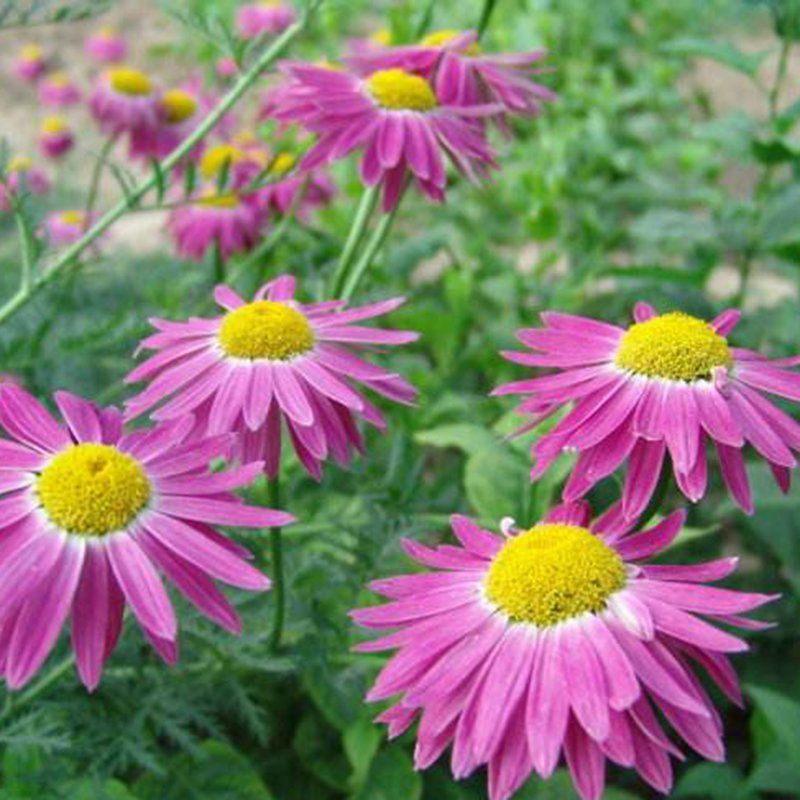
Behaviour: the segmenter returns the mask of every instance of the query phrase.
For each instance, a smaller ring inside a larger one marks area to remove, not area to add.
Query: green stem
[[[363,193],[354,217],[331,284],[331,297],[338,297],[346,282],[348,273],[355,259],[358,248],[365,234],[368,222],[377,203],[379,195],[379,186],[368,187]]]
[[[384,243],[394,220],[402,198],[401,196],[391,211],[383,215],[376,226],[359,259],[347,277],[341,292],[333,295],[343,300],[350,300],[354,294],[364,275],[371,265],[377,253]]]
[[[269,65],[279,57],[286,48],[305,28],[323,0],[311,0],[306,13],[280,36],[260,55],[246,72],[242,73],[236,83],[190,136],[161,162],[161,172],[166,175],[214,128]],[[135,186],[127,196],[105,214],[77,241],[65,250],[50,268],[33,281],[26,291],[17,293],[0,308],[0,323],[5,321],[29,302],[34,295],[47,285],[94,243],[106,230],[157,185],[159,178],[155,173]]]
[[[214,240],[213,253],[213,277],[215,286],[225,282],[225,262],[223,257],[220,239],[218,238]]]
[[[774,82],[769,94],[769,119],[773,122],[777,114],[781,91],[788,71],[789,56],[793,42],[787,37],[782,40],[780,53]]]
[[[0,720],[7,718],[11,713],[34,700],[45,691],[73,666],[75,662],[74,654],[71,654],[58,664],[53,667],[48,673],[29,689],[23,692],[13,699],[9,696],[5,706],[0,714]]]
[[[484,0],[484,3],[477,29],[479,39],[482,37],[489,25],[493,13],[498,3],[498,0]]]
[[[284,624],[286,606],[285,593],[285,579],[283,566],[282,529],[278,527],[274,527],[269,530],[271,563],[271,577],[273,584],[272,594],[274,601],[274,608],[272,626],[269,639],[269,647],[271,653],[279,651]],[[280,507],[280,487],[278,475],[268,480],[268,501],[269,507],[275,509]]]
[[[18,201],[12,195],[12,207],[19,237],[21,264],[19,293],[29,291],[32,279],[32,272],[33,262],[31,248],[31,232],[27,222]]]
[[[88,196],[85,211],[84,231],[89,228],[91,221],[91,217],[96,204],[99,191],[100,182],[104,168],[117,141],[116,135],[108,139],[104,144],[97,158],[92,174]]]

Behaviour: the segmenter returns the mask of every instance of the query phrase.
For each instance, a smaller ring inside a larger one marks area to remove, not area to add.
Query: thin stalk
[[[335,272],[331,284],[331,296],[338,297],[346,282],[348,273],[354,261],[359,247],[365,235],[368,223],[379,197],[379,188],[378,185],[365,189],[357,208]]]
[[[479,40],[483,36],[489,25],[493,13],[498,3],[498,0],[484,0],[483,6],[477,29]]]
[[[95,163],[90,182],[90,186],[85,211],[84,232],[88,229],[91,223],[91,217],[97,201],[102,174],[112,151],[117,142],[118,137],[115,135],[108,139],[104,144]]]
[[[269,647],[271,653],[279,651],[284,624],[286,607],[285,592],[285,580],[283,564],[282,531],[281,527],[272,527],[269,532],[271,563],[272,595],[274,603],[273,617],[269,640]],[[270,508],[280,508],[280,490],[279,475],[268,480],[268,503]]]
[[[351,299],[378,252],[384,243],[393,223],[402,198],[401,196],[392,210],[381,217],[365,247],[358,261],[348,275],[340,293],[333,295],[345,300]]]
[[[23,706],[34,700],[44,692],[74,665],[75,661],[74,654],[71,654],[62,661],[57,664],[32,687],[13,698],[9,696],[4,708],[0,714],[0,720],[3,720]]]
[[[31,249],[31,233],[28,225],[18,201],[12,197],[12,206],[19,238],[21,264],[19,292],[22,293],[28,291],[31,286],[33,261]]]
[[[212,259],[213,263],[213,277],[215,286],[225,282],[225,261],[223,257],[221,245],[219,237],[214,242]]]
[[[312,0],[305,14],[273,42],[239,78],[235,84],[190,136],[161,162],[160,169],[164,175],[170,172],[219,122],[263,72],[305,28],[323,0]],[[32,297],[59,275],[85,251],[115,222],[157,185],[159,179],[154,171],[152,175],[135,186],[127,196],[105,214],[78,240],[64,251],[51,267],[32,282],[29,288],[9,299],[0,309],[0,323],[5,321],[29,302]]]

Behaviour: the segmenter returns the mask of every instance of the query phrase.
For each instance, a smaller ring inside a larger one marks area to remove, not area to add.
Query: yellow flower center
[[[44,119],[41,124],[41,132],[45,134],[57,134],[68,130],[68,125],[65,119],[59,116],[51,116]]]
[[[306,352],[313,347],[315,339],[311,326],[303,314],[285,303],[269,301],[255,301],[232,311],[225,316],[218,334],[219,343],[226,355],[236,358],[249,359],[289,360]]]
[[[711,379],[714,367],[732,367],[733,361],[726,339],[721,336],[705,321],[680,312],[671,312],[631,326],[623,337],[616,354],[615,364],[623,369],[649,377],[688,382],[703,379]]]
[[[456,37],[461,35],[461,31],[450,29],[445,29],[430,33],[420,40],[420,45],[424,47],[438,48],[446,45]],[[465,48],[462,52],[467,55],[475,56],[480,54],[480,48],[476,41]]]
[[[294,167],[296,163],[296,159],[291,153],[285,152],[281,152],[275,156],[270,166],[269,172],[273,174],[280,175],[290,172]]]
[[[224,169],[228,169],[233,165],[246,158],[248,155],[239,148],[229,144],[220,144],[209,148],[204,154],[200,166],[201,174],[206,178],[210,179],[219,175]]]
[[[8,172],[26,173],[32,169],[33,165],[32,158],[25,156],[15,156],[10,159],[7,168]]]
[[[542,523],[508,540],[494,559],[486,576],[485,589],[488,599],[499,607],[512,621],[531,623],[539,627],[548,627],[587,613],[597,613],[603,610],[609,597],[625,585],[626,575],[624,563],[618,554],[585,528],[573,525]]]
[[[36,491],[45,512],[54,523],[69,533],[84,536],[102,536],[125,529],[150,500],[151,486],[142,466],[133,458],[108,445],[84,443],[75,445],[55,456],[37,478]]]
[[[69,225],[82,226],[85,220],[85,213],[79,210],[67,210],[60,213],[60,220],[65,224]]]
[[[391,30],[387,28],[382,28],[373,32],[369,37],[369,41],[379,46],[386,47],[391,46],[393,38]]]
[[[198,106],[196,99],[189,93],[183,90],[175,89],[164,93],[161,98],[161,103],[167,122],[175,124],[180,123],[191,117],[196,113]]]
[[[48,82],[53,86],[59,87],[63,87],[68,85],[70,81],[68,75],[64,72],[55,72],[48,76]]]
[[[409,73],[401,69],[392,68],[375,72],[366,79],[367,89],[375,101],[383,108],[394,110],[429,111],[437,107],[437,99],[429,82],[423,77]]]
[[[195,202],[195,204],[204,206],[220,208],[234,208],[240,206],[240,199],[234,192],[218,192],[214,187],[207,187],[201,192],[200,196]]]
[[[22,60],[29,61],[37,61],[41,59],[43,55],[42,49],[37,45],[30,44],[22,47],[20,54]]]
[[[119,93],[131,96],[142,96],[149,95],[152,90],[152,83],[149,77],[141,71],[133,68],[123,67],[119,67],[109,71],[109,81],[113,90]]]
[[[116,38],[118,34],[116,29],[112,27],[108,26],[104,26],[98,30],[97,35],[98,36],[105,39],[112,39]]]

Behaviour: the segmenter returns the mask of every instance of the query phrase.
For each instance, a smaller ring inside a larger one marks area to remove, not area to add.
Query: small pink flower
[[[279,0],[262,0],[261,2],[249,3],[239,8],[236,18],[236,25],[239,36],[244,39],[252,39],[266,33],[274,35],[282,32],[296,21],[296,13],[290,5]]]
[[[215,67],[217,76],[224,79],[229,79],[235,77],[239,71],[238,65],[234,59],[230,57],[224,57],[217,60]]]
[[[114,28],[105,27],[88,37],[85,42],[85,53],[98,64],[108,64],[122,62],[127,56],[127,44]]]
[[[130,158],[162,159],[180,145],[194,130],[203,119],[203,111],[200,97],[190,88],[179,88],[163,92],[157,101],[158,121],[154,127],[147,126],[137,127],[131,131],[130,144]],[[189,157],[197,159],[204,145],[200,144]]]
[[[103,132],[110,136],[128,133],[154,130],[159,125],[159,96],[149,77],[139,70],[126,67],[115,67],[104,73],[97,81],[89,100],[90,109],[95,119]]]
[[[24,191],[34,195],[43,195],[50,191],[51,182],[44,170],[34,165],[30,158],[23,156],[16,156],[9,160],[6,170],[5,180],[0,183],[0,211],[8,211],[11,207],[11,195]]]
[[[36,45],[26,45],[20,51],[13,64],[12,68],[15,75],[23,81],[31,83],[36,81],[45,72],[47,67],[45,58],[42,49]]]
[[[474,31],[463,32],[443,30],[428,34],[418,45],[362,49],[354,53],[347,61],[362,73],[370,73],[376,70],[398,68],[423,75],[433,84],[442,103],[460,106],[491,104],[500,106],[502,113],[495,120],[503,124],[503,114],[531,115],[539,113],[543,102],[557,99],[553,92],[529,77],[542,71],[533,67],[547,55],[543,51],[503,54],[486,54],[481,51]]]
[[[54,159],[60,158],[73,148],[74,142],[74,136],[66,121],[62,117],[52,116],[43,120],[40,130],[39,141],[40,150],[43,156]]]
[[[127,376],[126,382],[150,381],[150,385],[127,403],[127,415],[134,418],[161,404],[151,415],[158,420],[175,420],[190,412],[196,415],[202,435],[233,431],[237,434],[237,454],[240,461],[263,460],[268,476],[278,473],[281,449],[281,427],[285,425],[301,463],[312,476],[320,479],[322,462],[332,456],[339,464],[348,465],[353,448],[363,452],[363,441],[355,422],[359,417],[382,429],[386,424],[380,412],[355,387],[356,383],[399,403],[413,404],[417,392],[402,378],[360,358],[353,352],[374,345],[400,345],[416,340],[417,333],[360,326],[356,323],[393,311],[405,301],[401,297],[347,310],[341,300],[302,305],[295,300],[295,279],[284,275],[263,286],[248,303],[227,286],[218,286],[214,295],[226,314],[212,319],[192,319],[187,322],[154,322],[158,332],[141,343],[141,348],[159,351]]]
[[[70,106],[80,102],[82,96],[80,90],[67,74],[62,72],[56,72],[45,76],[39,84],[38,89],[39,100],[43,105],[60,108]]]
[[[468,178],[475,180],[497,164],[479,121],[481,117],[497,113],[499,107],[490,105],[463,108],[443,103],[433,87],[424,77],[394,68],[375,72],[364,79],[343,71],[306,64],[290,64],[284,68],[294,83],[271,100],[276,105],[271,114],[278,120],[298,123],[319,138],[301,162],[301,169],[309,170],[343,157],[357,149],[365,150],[361,165],[361,179],[369,186],[383,186],[383,207],[387,212],[396,206],[408,176],[412,177],[421,191],[434,201],[443,201],[446,185],[445,156]]]
[[[251,250],[260,240],[263,222],[263,215],[253,204],[244,200],[232,192],[218,192],[214,187],[207,187],[198,196],[172,211],[168,221],[168,228],[179,256],[201,262],[212,246],[219,246],[223,260],[227,260],[232,254]]]
[[[284,215],[294,208],[294,212],[297,218],[304,222],[308,220],[312,212],[329,204],[336,194],[336,186],[325,170],[318,169],[307,173],[290,175],[295,165],[295,158],[289,152],[281,152],[271,159],[267,177],[273,180],[278,176],[286,173],[287,177],[269,184],[256,192],[256,200],[266,211]],[[298,202],[298,192],[302,192]]]
[[[747,643],[717,625],[756,630],[770,625],[741,616],[776,597],[708,586],[732,573],[738,562],[733,558],[692,565],[649,564],[650,557],[665,549],[680,532],[686,513],[676,511],[648,530],[634,533],[617,506],[592,523],[587,503],[559,505],[529,530],[506,529],[499,536],[458,515],[452,518],[452,529],[460,544],[429,547],[407,539],[402,546],[414,560],[434,570],[374,581],[370,587],[391,602],[351,612],[356,622],[364,627],[393,630],[385,637],[356,646],[363,652],[396,650],[367,696],[368,701],[399,700],[378,717],[396,738],[418,719],[415,768],[427,769],[452,745],[451,770],[458,780],[487,765],[490,800],[508,800],[533,771],[547,780],[563,757],[582,800],[599,800],[603,794],[606,760],[635,771],[658,792],[669,793],[672,783],[671,759],[683,756],[663,731],[666,722],[699,756],[721,762],[725,754],[720,717],[695,672],[695,664],[702,666],[723,693],[739,706],[743,700],[728,654],[748,650]]]
[[[60,391],[53,397],[64,421],[60,423],[35,399],[22,389],[6,384],[0,387],[0,424],[10,438],[0,441],[2,455],[0,581],[0,663],[8,687],[17,690],[30,680],[50,653],[68,616],[79,677],[90,691],[99,684],[104,663],[115,647],[122,628],[125,606],[129,606],[147,639],[167,663],[174,664],[178,657],[176,615],[159,573],[163,573],[200,612],[228,631],[239,632],[242,626],[236,612],[216,586],[215,580],[253,592],[269,589],[269,579],[247,563],[250,553],[218,530],[220,525],[259,528],[290,523],[293,518],[281,512],[245,505],[231,492],[250,483],[262,467],[258,462],[222,472],[209,472],[209,464],[229,452],[231,436],[187,439],[193,426],[192,419],[124,433],[121,413],[113,407],[102,409],[79,397]]]
[[[638,303],[634,310],[635,323],[626,329],[608,323],[557,312],[542,313],[543,329],[522,329],[517,336],[533,353],[506,352],[505,358],[527,366],[553,368],[555,373],[498,387],[494,394],[528,394],[518,411],[533,416],[533,424],[563,408],[574,407],[549,433],[537,439],[532,449],[535,462],[531,479],[537,480],[565,448],[579,451],[579,458],[564,491],[565,500],[577,499],[628,460],[622,505],[627,516],[641,515],[654,491],[667,455],[680,490],[695,503],[707,492],[707,444],[714,444],[724,481],[736,502],[750,514],[754,507],[743,456],[746,443],[766,459],[780,488],[787,492],[800,444],[800,425],[765,396],[769,393],[800,402],[800,375],[788,369],[800,362],[800,357],[772,361],[753,351],[730,346],[727,338],[739,320],[740,312],[728,309],[709,323],[678,311],[660,315],[647,303]]]
[[[56,211],[48,213],[43,224],[43,233],[52,246],[56,247],[69,245],[80,239],[96,218],[96,214],[88,219],[84,211],[76,210],[66,210],[64,211]]]

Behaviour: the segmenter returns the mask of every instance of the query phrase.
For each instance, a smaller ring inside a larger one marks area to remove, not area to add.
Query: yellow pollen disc
[[[48,76],[47,80],[51,85],[59,87],[63,87],[69,84],[69,79],[68,75],[64,72],[55,72]]]
[[[226,315],[219,330],[218,338],[223,351],[230,357],[245,359],[289,360],[306,352],[312,348],[315,340],[312,328],[303,314],[285,303],[269,301],[256,301],[234,310]]]
[[[240,201],[238,196],[231,192],[225,192],[219,193],[214,187],[208,187],[202,191],[200,196],[194,203],[198,205],[222,208],[234,208],[240,206]]]
[[[37,61],[41,59],[43,55],[42,49],[37,45],[31,45],[33,44],[22,47],[20,54],[22,60],[29,61]]]
[[[71,447],[55,456],[38,477],[36,491],[45,512],[54,523],[69,533],[84,536],[102,536],[125,529],[128,525],[146,505],[151,495],[150,483],[141,465],[133,458],[108,445],[83,443]]]
[[[26,156],[15,156],[9,160],[7,168],[8,172],[13,172],[24,173],[30,171],[33,166],[32,159]]]
[[[387,47],[391,45],[393,39],[391,30],[387,28],[382,28],[373,32],[369,37],[369,41],[380,46]]]
[[[237,148],[244,149],[250,147],[261,145],[261,141],[255,132],[250,129],[243,129],[234,135],[232,139],[233,145]]]
[[[161,105],[165,113],[166,120],[170,123],[176,124],[182,122],[191,117],[196,113],[198,106],[196,99],[189,93],[183,90],[175,89],[164,93],[161,98]]]
[[[201,174],[206,178],[213,178],[220,174],[223,170],[248,157],[241,149],[230,144],[220,144],[210,148],[205,152],[201,161],[200,168]]]
[[[548,627],[587,613],[597,613],[603,610],[609,597],[625,585],[626,571],[621,557],[586,528],[571,525],[542,523],[508,540],[494,559],[486,576],[485,587],[487,598],[499,607],[512,621],[531,623],[539,627]]]
[[[437,107],[437,100],[431,85],[425,78],[402,70],[393,68],[375,72],[365,80],[369,92],[377,103],[384,108],[394,110],[429,111]]]
[[[424,47],[438,48],[446,45],[455,38],[461,35],[461,31],[450,29],[446,29],[430,33],[420,40],[420,45]],[[463,54],[475,56],[480,54],[480,48],[476,41],[463,50]]]
[[[116,38],[118,34],[116,29],[110,26],[106,26],[99,29],[97,33],[99,37],[107,39],[111,39]]]
[[[152,90],[152,84],[150,78],[144,73],[137,69],[125,67],[119,67],[109,71],[109,82],[114,91],[123,94],[133,96],[144,96],[150,94]]]
[[[44,119],[41,124],[41,132],[45,134],[57,134],[68,130],[68,124],[64,118],[57,116],[51,116]]]
[[[61,212],[60,219],[64,224],[78,226],[84,224],[85,218],[84,212],[77,210],[70,210]]]
[[[285,152],[281,152],[275,156],[270,166],[269,172],[273,174],[277,174],[279,175],[287,173],[293,169],[296,163],[296,159],[291,153]]]
[[[623,369],[649,377],[688,382],[703,379],[711,379],[714,367],[732,367],[733,361],[726,339],[721,336],[705,321],[680,312],[671,312],[631,326],[624,335],[617,351],[615,364]]]

